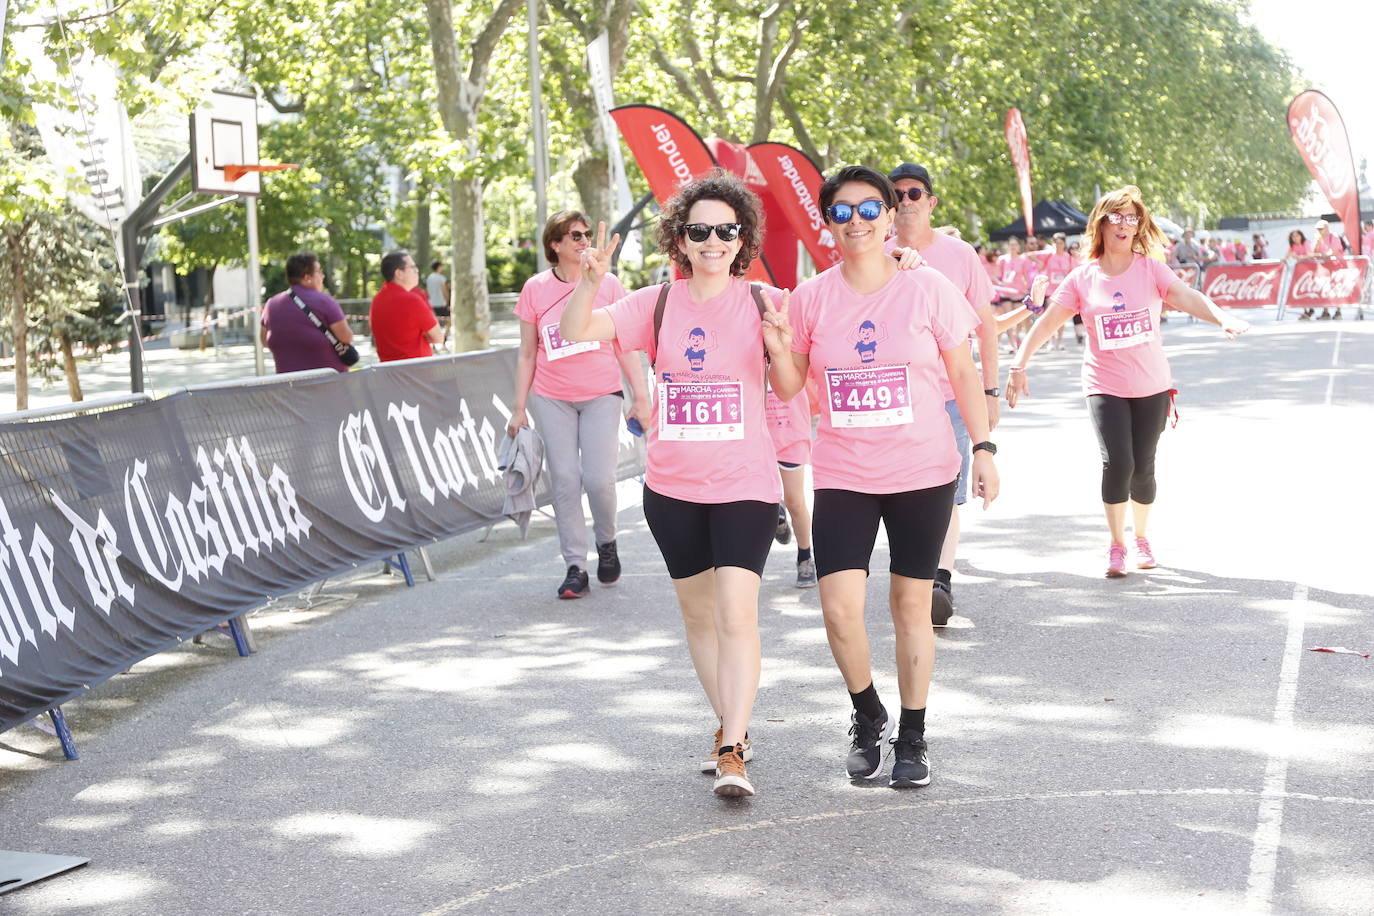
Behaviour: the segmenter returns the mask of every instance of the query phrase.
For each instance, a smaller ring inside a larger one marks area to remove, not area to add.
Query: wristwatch
[[[1000,387],[994,387],[990,388],[985,388],[984,391],[985,395],[993,397],[997,397],[1000,396]]]
[[[981,450],[985,451],[994,456],[997,452],[997,447],[992,441],[984,441],[974,444],[971,449],[971,452],[976,452]]]

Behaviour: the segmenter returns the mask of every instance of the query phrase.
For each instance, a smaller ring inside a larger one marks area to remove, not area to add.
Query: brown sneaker
[[[700,769],[702,773],[715,774],[717,764],[718,750],[723,740],[723,728],[718,728],[715,733],[708,754],[702,758]],[[743,753],[743,759],[746,763],[752,760],[752,749],[749,737],[747,733],[742,743]]]
[[[742,744],[738,744],[732,749],[719,755],[715,772],[716,776],[713,788],[715,794],[726,797],[737,797],[752,796],[756,793],[748,778],[743,757],[744,749]]]

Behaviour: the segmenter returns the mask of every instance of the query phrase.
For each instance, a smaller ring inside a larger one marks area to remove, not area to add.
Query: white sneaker
[[[737,745],[736,747],[719,756],[712,790],[716,795],[728,797],[738,797],[753,796],[756,792],[748,778],[744,760],[744,745]]]

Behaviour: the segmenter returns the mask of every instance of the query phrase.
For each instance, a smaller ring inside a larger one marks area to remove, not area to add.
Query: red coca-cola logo
[[[1224,269],[1209,269],[1206,276],[1204,294],[1215,300],[1224,300],[1231,303],[1242,302],[1249,304],[1267,304],[1277,302],[1277,287],[1282,268],[1277,266],[1270,268],[1240,272]]]

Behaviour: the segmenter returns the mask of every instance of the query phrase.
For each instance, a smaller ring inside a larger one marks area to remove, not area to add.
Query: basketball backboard
[[[231,181],[225,173],[225,165],[258,165],[257,100],[255,96],[216,91],[192,112],[191,139],[193,189],[198,193],[220,194],[259,195],[261,190],[261,179],[259,173],[251,172]]]

